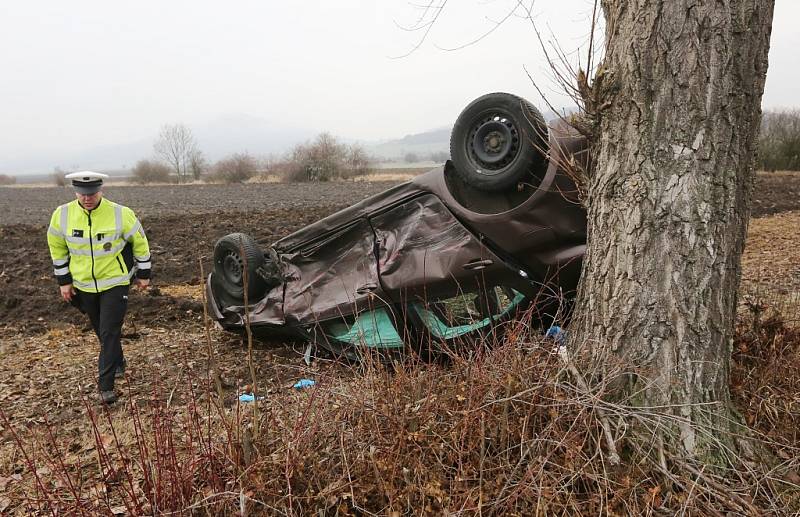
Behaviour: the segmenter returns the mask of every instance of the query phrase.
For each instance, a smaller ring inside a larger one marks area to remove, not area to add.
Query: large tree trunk
[[[709,449],[695,425],[718,425],[729,417],[729,368],[742,253],[749,214],[761,100],[765,79],[774,0],[601,0],[607,24],[601,103],[606,103],[600,117],[595,169],[589,183],[589,242],[572,330],[573,343],[591,346],[598,355],[607,350],[637,367],[624,389],[637,394],[633,402],[684,418],[686,422],[673,424],[677,443],[690,455],[701,455]]]

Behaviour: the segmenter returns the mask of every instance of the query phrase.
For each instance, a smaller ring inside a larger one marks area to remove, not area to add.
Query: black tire
[[[494,192],[512,188],[529,175],[543,176],[547,166],[547,125],[540,112],[526,100],[508,93],[491,93],[478,98],[468,105],[459,116],[452,130],[450,142],[451,157],[457,173],[465,183],[481,190]]]
[[[248,287],[248,304],[254,304],[266,292],[267,284],[257,270],[265,263],[265,256],[253,238],[243,233],[233,233],[223,237],[216,242],[214,249],[214,266],[211,281],[211,286],[215,297],[222,306],[235,305],[242,305],[244,301],[244,268],[245,262],[247,267]]]

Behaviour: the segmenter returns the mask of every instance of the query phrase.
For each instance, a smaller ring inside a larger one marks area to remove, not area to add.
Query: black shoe
[[[111,404],[117,401],[117,396],[114,390],[109,390],[107,391],[100,391],[99,396],[99,401],[103,404]]]

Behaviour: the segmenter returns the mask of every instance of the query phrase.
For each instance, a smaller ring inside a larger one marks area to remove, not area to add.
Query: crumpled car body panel
[[[409,310],[410,304],[433,303],[475,292],[496,292],[505,305],[501,308],[495,300],[474,320],[492,323],[518,304],[522,296],[535,306],[543,292],[566,297],[576,289],[586,241],[586,217],[569,174],[559,165],[570,159],[588,165],[584,140],[563,123],[550,128],[551,161],[535,189],[526,193],[480,193],[459,181],[450,162],[320,220],[275,242],[272,246],[280,260],[285,281],[249,304],[249,324],[263,335],[289,330],[320,342],[330,338],[334,324],[339,336],[378,332],[377,327],[364,329],[365,322],[379,321],[383,328],[390,319],[403,340],[414,334],[414,314],[423,314],[422,309]],[[242,330],[245,323],[243,306],[220,307],[208,282],[207,288],[212,316],[228,330]],[[447,328],[472,328],[468,325],[453,325]],[[445,318],[441,305],[435,313]],[[375,313],[374,318],[363,317],[364,313]],[[473,305],[486,305],[477,300]]]

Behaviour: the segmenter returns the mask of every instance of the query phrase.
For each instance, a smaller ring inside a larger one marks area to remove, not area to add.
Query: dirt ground
[[[201,263],[207,273],[215,240],[230,232],[242,231],[268,243],[340,209],[391,186],[391,182],[319,184],[198,185],[157,187],[107,187],[105,196],[135,209],[148,233],[153,256],[154,286],[149,292],[132,294],[122,343],[130,368],[117,390],[130,398],[158,396],[173,405],[182,404],[197,385],[196,379],[206,376],[206,354],[210,350],[220,365],[221,380],[231,402],[235,400],[237,390],[248,378],[246,348],[238,337],[210,328],[207,335],[203,317]],[[0,420],[0,494],[22,469],[22,461],[6,424],[34,429],[47,423],[56,425],[60,433],[71,436],[77,451],[90,455],[91,438],[86,436],[84,416],[87,403],[94,405],[97,344],[84,317],[59,299],[46,244],[46,228],[52,208],[71,199],[70,189],[50,188],[0,188],[0,206],[5,207],[0,220],[0,406],[8,421]],[[759,174],[754,191],[753,214],[744,261],[743,295],[754,296],[766,293],[797,299],[800,279],[800,174]],[[258,376],[266,394],[288,390],[297,379],[343,375],[334,362],[320,359],[309,366],[303,360],[303,343],[257,343],[253,351]]]

